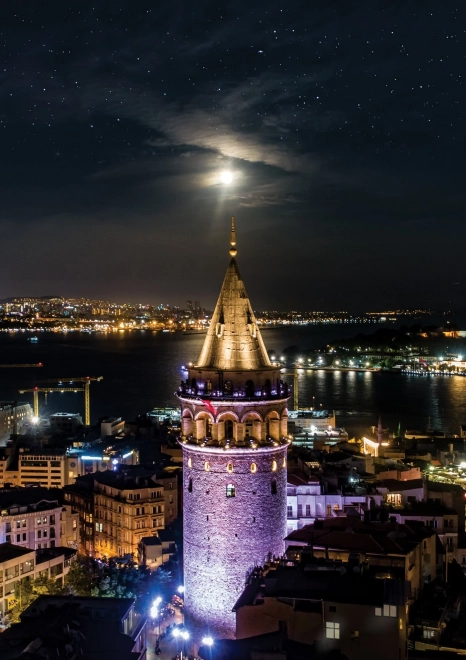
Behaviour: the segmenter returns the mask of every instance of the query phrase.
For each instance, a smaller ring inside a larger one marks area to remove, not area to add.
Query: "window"
[[[326,638],[331,639],[340,639],[340,624],[335,622],[326,622]]]
[[[38,530],[37,535],[38,538],[41,538],[41,530]]]
[[[286,457],[284,458],[283,459],[282,467],[285,468],[286,468],[287,464],[287,460]]]
[[[306,517],[310,517],[311,515],[311,508],[310,504],[306,504]]]
[[[205,472],[206,471],[210,471],[210,462],[208,461],[206,461],[204,465]]]
[[[272,468],[271,468],[273,472],[277,471],[277,461],[275,460],[273,461],[272,462]]]
[[[423,629],[423,638],[426,639],[431,639],[435,637],[435,630]]]
[[[26,519],[23,519],[22,522],[22,526],[24,529],[27,525],[27,523]]]
[[[19,534],[17,534],[16,537],[16,542],[19,543],[21,539],[21,535]]]
[[[227,467],[227,471],[228,473],[232,473],[233,471],[233,465],[232,463],[228,463]]]
[[[55,524],[55,515],[50,515],[50,524],[53,525]]]
[[[380,607],[375,607],[375,616],[382,616],[382,608]]]
[[[331,505],[327,505],[326,508],[326,514],[327,516],[331,516],[332,514],[332,510]]]
[[[251,474],[252,473],[256,473],[257,471],[257,467],[256,463],[252,463],[250,467]]]
[[[292,505],[288,505],[287,508],[287,516],[288,518],[292,518],[293,516],[293,509]]]
[[[173,484],[171,481],[169,484],[169,489],[172,490],[173,488]]]
[[[302,504],[298,504],[298,518],[301,518],[303,515],[303,509]]]
[[[189,468],[192,468],[192,460],[190,456],[188,459],[188,462],[187,463]]]
[[[193,488],[193,483],[191,477],[188,482],[188,492],[192,492]]]
[[[27,540],[27,536],[26,533],[23,533],[22,537],[23,542]]]
[[[383,609],[383,616],[388,617],[396,617],[397,615],[397,607],[392,605],[384,604]]]
[[[271,483],[271,493],[272,495],[276,495],[277,493],[277,484],[275,478]]]
[[[226,497],[235,497],[236,493],[235,486],[232,484],[228,484],[226,488]]]

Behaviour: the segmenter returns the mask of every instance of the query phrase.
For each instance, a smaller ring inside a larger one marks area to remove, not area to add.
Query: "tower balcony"
[[[222,390],[215,390],[197,386],[193,387],[183,384],[178,388],[177,395],[182,398],[193,399],[199,399],[213,401],[226,401],[235,402],[244,401],[248,402],[278,400],[288,399],[290,395],[290,389],[285,382],[283,386],[267,389],[236,388],[232,390],[225,388]]]

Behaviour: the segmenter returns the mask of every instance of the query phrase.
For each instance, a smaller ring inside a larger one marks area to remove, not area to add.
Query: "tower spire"
[[[233,215],[231,218],[231,223],[230,244],[230,248],[229,252],[231,257],[235,257],[237,253],[236,244],[235,223],[235,219]]]

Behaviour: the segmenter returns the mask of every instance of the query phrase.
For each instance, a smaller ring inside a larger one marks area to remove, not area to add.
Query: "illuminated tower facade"
[[[235,258],[237,253],[234,221],[233,217],[230,244],[231,259],[198,362],[189,369],[186,380],[182,382],[178,394],[181,406],[183,465],[185,611],[187,619],[200,631],[213,631],[218,637],[235,637],[235,619],[232,609],[252,569],[263,564],[269,557],[283,555],[286,532],[287,420],[288,385],[281,380],[279,367],[271,365]]]

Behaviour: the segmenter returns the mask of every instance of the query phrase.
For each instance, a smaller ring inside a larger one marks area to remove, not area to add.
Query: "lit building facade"
[[[53,493],[44,489],[33,489],[7,490],[0,493],[0,543],[9,543],[26,548],[41,550],[61,546],[77,548],[79,541],[78,513],[69,506],[63,506],[58,500],[53,498]]]
[[[283,555],[286,531],[287,457],[288,385],[281,380],[280,369],[271,365],[236,262],[236,240],[233,219],[230,246],[231,260],[198,362],[188,370],[178,392],[181,408],[181,444],[183,451],[184,569],[185,581],[185,613],[192,626],[200,632],[210,630],[223,637],[235,637],[235,616],[232,609],[253,569],[264,564],[269,557]]]

